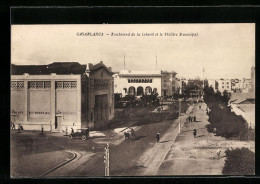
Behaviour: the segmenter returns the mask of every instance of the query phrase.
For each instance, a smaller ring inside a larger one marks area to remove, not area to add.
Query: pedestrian
[[[194,138],[195,138],[197,133],[196,129],[194,129],[193,132]]]
[[[196,116],[194,116],[194,122],[196,122]]]
[[[217,153],[217,156],[219,160],[220,158],[221,151],[220,149]]]
[[[72,127],[71,129],[71,134],[75,133],[74,132],[74,129]]]
[[[193,118],[191,117],[190,116],[190,121],[193,122]]]
[[[159,142],[160,138],[160,134],[158,133],[157,132],[156,138],[157,144]]]
[[[201,109],[201,106],[199,106],[199,109]]]
[[[11,129],[14,130],[15,130],[15,124],[12,120],[11,125]]]

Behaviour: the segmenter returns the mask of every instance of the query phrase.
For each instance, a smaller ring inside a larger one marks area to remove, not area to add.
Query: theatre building
[[[15,122],[16,125],[21,124],[25,130],[40,130],[43,125],[45,131],[59,131],[74,128],[74,129],[87,127],[102,126],[114,117],[114,97],[112,71],[101,62],[95,65],[90,63],[87,65],[82,65],[76,62],[57,62],[47,65],[11,65],[11,120]]]
[[[125,70],[121,70],[120,72],[114,75],[115,86],[115,93],[119,93],[123,96],[127,95],[131,95],[139,97],[143,94],[159,93],[157,94],[161,97],[161,79],[162,75],[160,71],[137,71]]]

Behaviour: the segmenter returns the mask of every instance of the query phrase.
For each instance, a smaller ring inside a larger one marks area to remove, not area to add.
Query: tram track
[[[45,172],[39,176],[40,178],[46,176],[51,173],[64,166],[72,161],[77,158],[78,154],[76,152],[72,152],[72,151],[67,150],[65,151],[73,154],[73,156],[72,157],[64,162],[53,168]]]

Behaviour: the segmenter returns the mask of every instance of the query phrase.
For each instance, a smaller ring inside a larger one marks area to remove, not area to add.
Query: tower
[[[255,92],[255,68],[253,65],[251,68],[251,92]]]

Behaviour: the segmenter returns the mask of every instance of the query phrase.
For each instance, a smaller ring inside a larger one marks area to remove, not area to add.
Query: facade
[[[251,79],[247,79],[243,78],[245,79],[234,79],[232,80],[233,86],[232,90],[233,89],[235,91],[245,92],[249,92],[251,90],[252,84]]]
[[[231,83],[231,79],[219,79],[215,81],[217,82],[216,86],[216,90],[218,90],[222,93],[226,90],[227,92],[231,92],[231,88],[232,90],[231,85],[232,87]]]
[[[138,71],[122,70],[118,73],[114,74],[114,83],[115,81],[114,88],[114,92],[122,94],[122,96],[129,95],[133,95],[139,97],[143,94],[159,93],[157,94],[161,97],[161,81],[162,75],[160,71]]]
[[[162,93],[161,91],[162,96],[171,96],[175,93],[177,93],[178,89],[178,83],[176,78],[176,74],[178,73],[174,72],[161,71],[162,77],[162,85],[161,90],[162,88]]]
[[[208,82],[208,86],[213,88],[214,90],[215,92],[216,90],[216,85],[217,87],[216,80],[214,79],[209,79],[207,80]]]
[[[111,69],[107,68],[102,62],[95,65],[82,65],[76,62],[71,62],[69,63],[54,63],[47,65],[12,65],[11,70],[11,120],[15,122],[16,125],[20,124],[27,130],[39,130],[44,126],[44,130],[59,131],[72,128],[76,129],[77,128],[92,127],[104,123],[108,120],[113,118],[114,114],[113,77]]]

